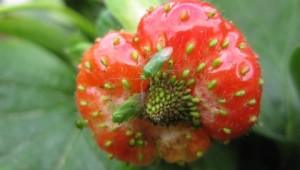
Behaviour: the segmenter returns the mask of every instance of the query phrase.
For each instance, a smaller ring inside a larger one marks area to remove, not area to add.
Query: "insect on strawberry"
[[[242,135],[248,131],[257,120],[260,106],[261,90],[261,78],[260,67],[256,55],[246,41],[244,37],[231,22],[227,22],[214,7],[207,2],[192,0],[173,0],[150,11],[140,21],[137,34],[133,35],[125,32],[111,32],[99,39],[84,55],[79,70],[76,95],[78,108],[84,120],[79,124],[79,128],[86,124],[90,127],[100,148],[108,152],[110,156],[128,162],[139,165],[147,165],[161,157],[168,162],[189,162],[203,156],[210,146],[210,138],[218,140],[228,140]]]

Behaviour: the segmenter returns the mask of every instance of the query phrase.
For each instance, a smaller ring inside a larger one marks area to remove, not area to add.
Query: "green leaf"
[[[75,11],[70,8],[67,7],[59,4],[46,1],[36,1],[38,2],[25,3],[25,4],[9,6],[0,6],[0,14],[5,14],[22,11],[28,11],[33,10],[47,12],[56,13],[60,14],[65,17],[82,31],[86,35],[90,38],[93,39],[97,36],[94,25],[88,20]]]
[[[114,30],[119,30],[123,27],[121,25],[107,9],[102,9],[100,13],[96,22],[96,26],[97,32],[99,36],[103,36],[108,32]]]
[[[76,65],[80,63],[82,56],[86,50],[92,46],[92,44],[88,42],[82,42],[75,44],[76,45],[70,47],[66,49],[66,53],[71,57],[71,61],[73,62],[73,65]]]
[[[297,0],[277,0],[279,1],[267,0],[237,1],[232,0],[224,1],[220,1],[212,0],[213,3],[217,5],[224,14],[237,25],[247,38],[250,44],[259,55],[262,67],[263,77],[265,81],[264,85],[261,111],[258,125],[253,129],[258,133],[270,138],[285,142],[300,143],[300,135],[299,131],[300,127],[300,100],[296,92],[297,86],[291,81],[290,70],[290,64],[291,54],[296,46],[300,43],[299,37],[300,23],[299,17],[300,15],[300,2]]]
[[[206,170],[221,170],[219,169],[226,170],[236,170],[238,167],[237,160],[238,162],[237,155],[237,150],[233,147],[228,146],[220,143],[214,142],[211,148],[205,156],[201,159],[193,164],[192,163],[191,170],[203,169]]]
[[[290,71],[293,79],[299,96],[300,96],[300,46],[299,46],[294,50],[290,63]]]
[[[95,167],[105,169],[110,166],[117,166],[118,162],[109,161],[106,155],[98,152],[94,143],[92,142],[90,133],[81,133],[75,127],[74,123],[77,118],[73,95],[74,91],[74,79],[75,75],[73,69],[51,53],[31,43],[1,35],[0,40],[0,114],[0,168],[9,170],[22,169],[95,169]]]
[[[133,0],[125,0],[127,1],[121,0],[106,0],[104,1],[107,7],[110,11],[118,20],[127,31],[136,32],[139,21],[144,14],[146,14],[146,10],[151,7],[156,7],[160,4],[159,0],[143,0],[139,1]]]
[[[86,18],[92,21],[95,21],[98,13],[99,13],[99,9],[101,6],[101,9],[104,5],[102,1],[103,0],[63,0],[65,4],[69,7],[73,9],[79,13]],[[48,1],[50,0],[46,0]]]
[[[71,30],[62,26],[46,17],[44,17],[45,19],[40,18],[30,15],[32,16],[25,15],[21,15],[7,15],[0,18],[0,32],[12,35],[29,40],[38,44],[48,49],[67,60],[71,60],[68,55],[67,56],[65,50],[75,42],[73,41],[83,41],[87,39],[81,35],[78,30]]]

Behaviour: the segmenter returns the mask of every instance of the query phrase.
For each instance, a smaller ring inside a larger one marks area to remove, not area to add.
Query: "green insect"
[[[134,95],[128,99],[114,111],[112,117],[112,121],[117,123],[121,123],[127,120],[134,115],[138,114],[142,109],[143,107],[142,98],[142,94],[136,94]],[[173,47],[168,47],[161,50],[153,56],[149,62],[146,65],[143,70],[143,75],[140,77],[144,80],[153,77],[162,67],[165,63],[170,57],[173,51]]]
[[[172,55],[173,49],[172,47],[167,47],[163,49],[156,53],[146,65],[143,70],[143,72],[142,77],[141,75],[142,80],[153,77],[156,73],[160,70],[167,60],[169,60],[170,56]]]
[[[127,99],[123,104],[118,107],[117,108],[113,113],[112,117],[112,121],[117,123],[121,123],[127,120],[134,115],[138,114],[142,109],[143,105],[141,102],[142,94],[135,94]]]

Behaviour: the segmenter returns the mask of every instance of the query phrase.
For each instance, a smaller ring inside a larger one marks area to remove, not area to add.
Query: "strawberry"
[[[76,95],[78,108],[84,120],[84,124],[88,124],[100,148],[108,152],[110,156],[128,162],[138,165],[148,165],[159,157],[169,162],[189,162],[201,157],[210,148],[210,137],[220,140],[228,140],[239,136],[247,132],[258,118],[262,81],[257,57],[242,35],[231,22],[227,22],[213,6],[206,2],[191,0],[174,0],[150,11],[141,19],[136,36],[125,32],[110,32],[102,38],[97,39],[94,45],[85,53],[79,68]]]
[[[133,43],[134,37],[127,33],[121,32],[111,32],[101,39],[97,40],[94,46],[89,49],[85,54],[79,67],[79,74],[77,78],[77,87],[76,94],[78,107],[83,119],[87,121],[90,128],[91,128],[97,142],[100,147],[114,157],[121,160],[139,165],[146,165],[150,163],[159,156],[170,162],[185,161],[192,161],[206,152],[210,145],[210,140],[207,134],[202,128],[196,129],[183,123],[170,127],[164,125],[154,124],[140,116],[135,117],[123,123],[114,123],[114,118],[112,113],[118,110],[119,106],[132,98],[137,101],[133,107],[138,107],[140,105],[143,111],[146,106],[143,101],[144,100],[141,92],[146,93],[151,87],[149,79],[144,81],[140,78],[143,71],[143,65],[146,61],[144,57],[140,54],[139,48]]]
[[[178,77],[182,77],[183,74],[188,73],[187,81],[193,81],[191,96],[198,97],[201,101],[197,108],[200,115],[202,124],[211,137],[216,139],[223,140],[234,138],[243,134],[248,131],[256,121],[258,117],[260,107],[261,91],[261,75],[259,63],[257,61],[258,57],[247,43],[244,37],[231,22],[227,22],[215,8],[207,2],[191,0],[174,0],[159,7],[143,17],[139,25],[137,36],[139,40],[138,44],[144,56],[150,55],[160,49],[169,46],[173,47],[174,51],[169,61],[172,61],[172,73]]]

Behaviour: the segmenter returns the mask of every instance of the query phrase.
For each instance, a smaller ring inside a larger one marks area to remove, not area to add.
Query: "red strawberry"
[[[202,128],[196,129],[185,124],[177,124],[177,126],[168,127],[163,125],[154,125],[147,120],[139,117],[133,118],[121,124],[112,122],[112,113],[123,103],[134,94],[147,93],[149,88],[149,81],[142,81],[140,77],[143,70],[143,66],[146,62],[144,58],[140,53],[136,45],[132,42],[134,38],[130,34],[111,32],[101,39],[98,39],[95,45],[85,53],[82,62],[77,80],[77,104],[84,119],[88,121],[90,128],[91,128],[100,147],[111,155],[121,160],[139,165],[145,165],[151,163],[156,157],[160,156],[169,162],[184,161],[191,161],[202,155],[210,147],[210,139]],[[141,97],[139,102],[144,106],[143,100]]]
[[[173,47],[174,51],[171,60],[173,65],[172,72],[179,77],[186,71],[189,71],[188,80],[195,80],[192,87],[192,96],[201,98],[201,102],[197,107],[201,117],[201,122],[205,128],[213,138],[224,140],[233,138],[241,135],[248,131],[256,121],[259,113],[260,105],[261,91],[260,78],[261,76],[259,63],[257,61],[257,56],[247,44],[245,39],[232,23],[223,19],[218,11],[209,3],[192,0],[176,0],[159,7],[143,17],[139,25],[138,31],[139,45],[144,55],[150,55],[156,52],[157,50],[167,46]]]
[[[139,165],[148,165],[159,156],[169,162],[188,162],[202,156],[210,146],[210,140],[207,133],[214,138],[222,140],[230,139],[243,134],[249,130],[258,117],[261,91],[260,80],[260,70],[256,55],[248,45],[240,32],[230,23],[224,20],[214,7],[207,3],[194,0],[175,0],[151,11],[141,19],[137,34],[135,37],[127,33],[121,32],[111,32],[101,39],[97,40],[94,46],[87,51],[84,55],[77,80],[77,105],[82,116],[88,123],[100,147],[111,155],[121,160]]]

